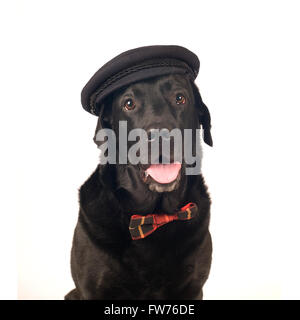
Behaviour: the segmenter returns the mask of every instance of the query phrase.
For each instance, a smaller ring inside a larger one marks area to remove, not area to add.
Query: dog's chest
[[[120,281],[124,287],[130,288],[130,291],[137,296],[146,299],[150,297],[156,299],[162,299],[168,296],[169,292],[177,292],[195,277],[197,268],[195,264],[196,260],[194,255],[190,253],[185,256],[182,252],[182,248],[172,247],[172,243],[162,245],[155,241],[148,241],[146,242],[137,242],[131,247],[126,250],[120,264],[120,268],[118,268],[119,276]]]

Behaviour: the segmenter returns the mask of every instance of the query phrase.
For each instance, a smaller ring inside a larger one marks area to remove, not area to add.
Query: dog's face
[[[198,101],[195,93],[195,89],[187,76],[176,74],[158,77],[132,84],[125,88],[116,92],[110,97],[109,107],[105,107],[101,116],[101,127],[107,127],[113,129],[119,135],[119,121],[127,121],[127,131],[138,128],[145,130],[148,136],[150,142],[152,137],[151,130],[156,129],[167,129],[170,131],[176,128],[183,133],[184,129],[192,129],[194,134],[196,134],[196,129],[200,127],[201,118],[204,114],[203,109],[198,104],[202,102],[199,94]],[[161,164],[164,158],[164,153],[160,142],[159,158],[154,160],[160,164],[151,164],[151,151],[149,142],[149,156],[147,164],[139,164],[134,166],[140,178],[148,187],[151,191],[162,192],[169,192],[175,190],[186,177],[183,169],[185,165],[184,160],[181,164],[175,161],[175,153],[177,152],[171,137],[170,150],[170,164]],[[128,142],[128,150],[133,143]],[[182,148],[182,153],[184,149],[184,142]]]

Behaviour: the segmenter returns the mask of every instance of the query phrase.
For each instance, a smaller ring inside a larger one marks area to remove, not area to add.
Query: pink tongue
[[[180,169],[181,169],[181,164],[179,163],[173,163],[171,164],[152,164],[146,171],[153,179],[159,183],[164,184],[169,183],[175,180],[176,179]]]

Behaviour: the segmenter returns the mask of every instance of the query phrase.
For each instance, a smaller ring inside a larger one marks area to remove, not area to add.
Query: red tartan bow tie
[[[174,214],[170,215],[166,214],[149,214],[145,216],[139,215],[132,215],[130,222],[129,229],[132,239],[135,240],[141,239],[146,237],[152,233],[158,228],[169,222],[176,220],[189,220],[196,216],[198,210],[196,203],[189,203],[183,207],[179,211]]]

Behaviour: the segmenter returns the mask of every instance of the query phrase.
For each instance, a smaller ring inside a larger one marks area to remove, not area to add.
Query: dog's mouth
[[[174,163],[166,164],[152,164],[142,168],[142,179],[148,186],[151,191],[162,192],[169,192],[174,190],[178,187],[180,180],[181,174],[180,174],[182,166],[178,161]]]
[[[161,184],[168,184],[176,180],[181,168],[181,164],[179,163],[172,163],[168,164],[154,164],[150,165],[150,167],[145,170],[145,179],[149,176],[155,181]]]

